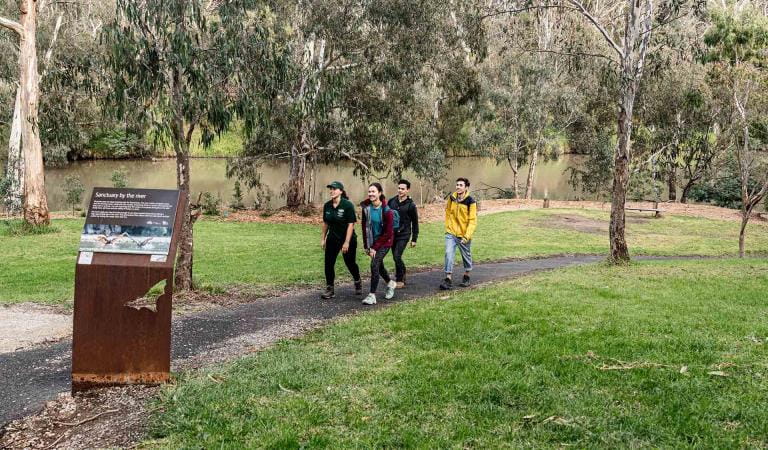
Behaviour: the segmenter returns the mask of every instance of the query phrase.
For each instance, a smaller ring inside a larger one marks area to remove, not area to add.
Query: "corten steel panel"
[[[178,239],[182,224],[183,206],[187,200],[185,193],[180,192],[170,249],[165,262],[150,262],[150,255],[103,253],[94,253],[92,264],[77,264],[75,278],[75,297],[73,325],[72,376],[72,392],[81,391],[89,388],[124,384],[156,384],[168,381],[170,373],[171,319],[174,268]],[[156,299],[156,312],[146,307],[138,308],[126,304],[143,296],[154,286],[164,279],[166,283],[164,292]]]

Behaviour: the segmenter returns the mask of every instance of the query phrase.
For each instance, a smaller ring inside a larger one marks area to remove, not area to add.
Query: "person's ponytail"
[[[344,199],[349,199],[349,198],[345,190],[342,190],[341,197]]]

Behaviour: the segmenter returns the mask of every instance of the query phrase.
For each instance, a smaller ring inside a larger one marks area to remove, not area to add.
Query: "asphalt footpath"
[[[394,303],[435,295],[443,276],[442,270],[409,274],[407,287],[396,291],[395,299],[383,300],[384,283],[380,283],[379,303],[374,306],[361,305],[361,296],[355,295],[351,284],[337,287],[335,299],[319,300],[319,290],[310,290],[286,296],[259,299],[231,308],[218,308],[174,319],[172,330],[172,360],[177,361],[189,358],[213,348],[226,341],[240,336],[253,334],[289,320],[320,320],[329,319],[365,310],[374,310]],[[70,390],[71,351],[71,338],[51,345],[0,355],[0,429],[12,420],[38,412],[46,402],[55,398],[57,394]],[[472,277],[472,287],[537,271],[604,261],[604,256],[567,256],[482,264],[476,264]],[[462,269],[457,267],[455,279],[461,280]]]

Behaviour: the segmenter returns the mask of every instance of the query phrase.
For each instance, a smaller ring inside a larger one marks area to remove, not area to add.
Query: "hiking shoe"
[[[396,287],[397,289],[401,289],[405,287],[405,282],[401,281],[397,281],[396,283]]]
[[[357,295],[361,295],[363,294],[362,281],[360,280],[358,280],[354,282],[355,290],[355,294]]]
[[[376,303],[376,298],[375,294],[371,293],[370,293],[361,302],[365,305],[375,305]]]
[[[459,285],[459,286],[464,287],[469,287],[471,283],[470,282],[470,278],[468,275],[464,275],[462,281]]]
[[[325,292],[319,296],[323,299],[331,299],[335,297],[334,287],[332,286],[327,286]]]
[[[395,293],[395,289],[397,284],[394,280],[390,280],[387,285],[387,287],[385,295],[385,299],[389,300],[393,298]]]
[[[452,282],[451,278],[446,277],[440,285],[440,287],[439,285],[440,290],[451,290],[452,288]]]

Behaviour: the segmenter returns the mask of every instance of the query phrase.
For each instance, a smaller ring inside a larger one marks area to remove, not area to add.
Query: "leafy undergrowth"
[[[260,354],[208,372],[182,376],[162,397],[161,411],[152,421],[154,440],[147,445],[167,448],[314,447],[338,448],[403,447],[459,448],[548,447],[765,447],[768,441],[768,307],[765,303],[765,288],[768,284],[768,261],[725,261],[645,262],[618,268],[600,265],[559,270],[518,279],[498,285],[406,304],[347,319],[297,340],[285,341]]]

